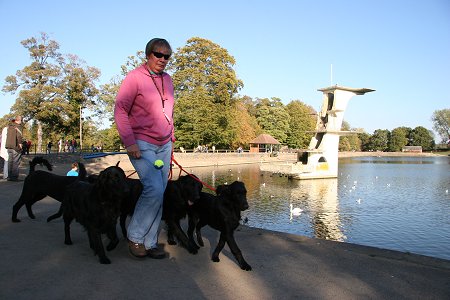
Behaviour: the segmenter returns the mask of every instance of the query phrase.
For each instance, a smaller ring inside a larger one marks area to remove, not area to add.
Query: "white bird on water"
[[[297,216],[301,214],[303,210],[297,207],[294,208],[292,202],[290,205],[290,213],[293,215]]]

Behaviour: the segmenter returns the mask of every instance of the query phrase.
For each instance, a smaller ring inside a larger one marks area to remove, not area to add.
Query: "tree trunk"
[[[43,136],[42,124],[38,119],[37,122],[38,127],[37,132],[37,140],[38,138],[37,145],[37,150],[35,150],[39,153],[43,153],[42,148],[42,134]]]

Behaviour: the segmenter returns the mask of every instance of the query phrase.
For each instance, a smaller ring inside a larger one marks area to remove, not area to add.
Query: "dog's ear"
[[[230,193],[230,189],[228,185],[220,185],[218,186],[217,186],[216,190],[216,194],[219,195],[229,195]]]

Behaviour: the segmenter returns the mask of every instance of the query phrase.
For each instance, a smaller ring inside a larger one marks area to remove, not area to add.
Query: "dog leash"
[[[216,192],[216,189],[206,183],[202,181],[198,178],[192,174],[188,172],[177,162],[172,153],[172,159],[171,157],[172,162],[176,164],[179,168],[180,170],[179,177],[183,171],[188,175],[212,191]],[[171,166],[171,171],[172,169],[172,164]]]

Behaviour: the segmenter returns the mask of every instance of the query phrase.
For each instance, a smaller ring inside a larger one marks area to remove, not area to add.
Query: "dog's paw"
[[[177,245],[177,242],[174,240],[170,240],[168,239],[167,241],[169,245]]]
[[[73,244],[71,240],[66,240],[64,243],[67,245],[72,245]]]
[[[240,266],[242,270],[249,271],[253,270],[252,269],[252,268],[249,264],[245,262],[246,263],[244,263]]]
[[[111,262],[106,256],[104,257],[100,257],[99,260],[101,264],[111,264]]]
[[[15,223],[21,222],[21,220],[16,218],[12,218],[12,222]]]
[[[214,262],[220,262],[220,261],[219,257],[214,257],[214,256],[210,259]]]
[[[189,253],[194,254],[194,255],[198,253],[198,252],[197,248],[191,247],[188,249]]]

